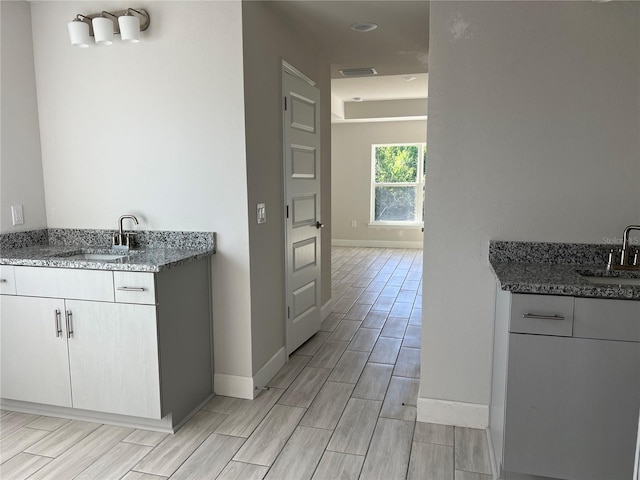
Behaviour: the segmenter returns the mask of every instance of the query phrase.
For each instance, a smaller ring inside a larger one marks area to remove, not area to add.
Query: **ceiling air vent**
[[[379,73],[372,67],[367,67],[365,68],[355,68],[339,70],[340,73],[345,77],[360,77],[376,75]]]

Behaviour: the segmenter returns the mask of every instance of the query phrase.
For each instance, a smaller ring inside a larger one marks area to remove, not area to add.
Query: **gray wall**
[[[4,1],[0,3],[1,25],[0,29],[1,57],[1,129],[0,174],[0,233],[46,228],[46,217],[37,107],[30,6],[27,2]],[[23,205],[25,224],[12,226],[11,205]]]
[[[384,227],[377,226],[369,227],[370,215],[372,145],[387,143],[426,143],[427,132],[426,121],[408,121],[353,123],[336,123],[332,125],[332,173],[333,225],[332,236],[334,244],[364,246],[391,245],[421,247],[423,239],[420,227],[403,228],[394,226]],[[351,227],[353,219],[356,221],[356,228]]]
[[[489,239],[558,242],[602,243],[604,237],[620,237],[625,224],[640,223],[640,147],[639,142],[640,4],[633,2],[431,2],[428,128],[429,174],[427,181],[427,230],[425,235],[422,358],[419,416],[424,415],[424,399],[439,399],[488,406],[490,394],[495,281],[487,259]]]
[[[246,1],[242,3],[243,25],[244,79],[249,233],[250,237],[253,370],[255,374],[284,344],[285,295],[284,290],[284,246],[282,128],[281,59],[286,60],[316,82],[321,94],[321,206],[322,220],[326,227],[322,231],[322,302],[327,302],[331,297],[331,252],[330,248],[331,230],[331,191],[330,67],[313,46],[308,43],[275,12],[269,2]],[[256,203],[266,203],[267,223],[258,225],[256,221]]]

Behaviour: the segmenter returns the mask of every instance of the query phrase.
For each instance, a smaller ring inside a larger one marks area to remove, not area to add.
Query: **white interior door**
[[[283,67],[284,124],[283,128],[284,186],[286,217],[285,237],[286,253],[286,301],[287,305],[286,334],[287,353],[290,354],[321,328],[321,271],[320,228],[322,227],[320,213],[320,112],[319,107],[320,91],[308,81],[290,73],[289,69]]]

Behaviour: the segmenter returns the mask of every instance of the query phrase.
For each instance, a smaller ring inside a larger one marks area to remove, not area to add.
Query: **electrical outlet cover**
[[[16,205],[11,207],[13,225],[20,225],[24,224],[24,220],[23,207],[22,205]]]
[[[261,224],[266,222],[266,207],[264,203],[261,203],[257,204],[257,220],[258,224]]]

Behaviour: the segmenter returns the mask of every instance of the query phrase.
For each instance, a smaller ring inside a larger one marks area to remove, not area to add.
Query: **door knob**
[[[317,221],[315,226],[316,226],[317,229],[323,228],[325,226],[319,221]]]

